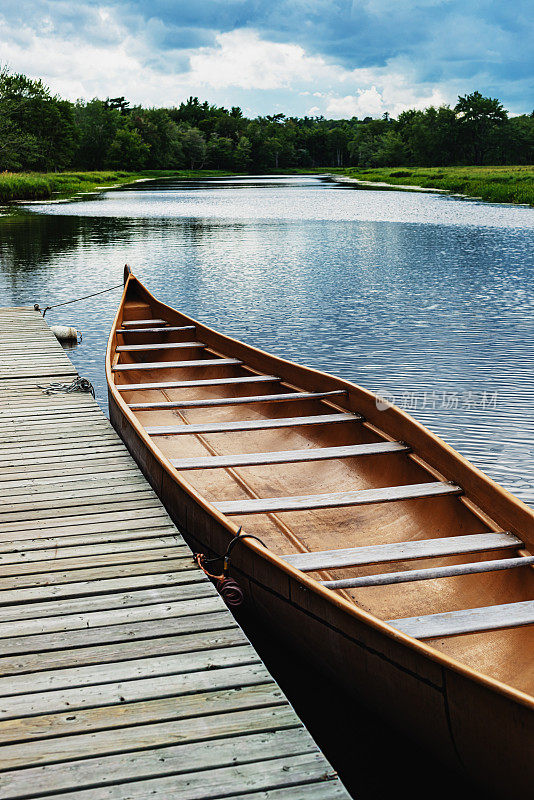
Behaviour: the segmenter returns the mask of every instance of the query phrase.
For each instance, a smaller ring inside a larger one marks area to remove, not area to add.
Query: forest
[[[0,69],[0,172],[55,172],[69,169],[90,170],[114,169],[135,170],[211,169],[250,173],[294,168],[420,166],[533,164],[534,158],[534,113],[511,117],[498,99],[486,97],[477,91],[459,97],[456,105],[404,111],[395,120],[386,113],[381,119],[327,119],[323,117],[290,117],[281,113],[247,119],[239,107],[223,108],[190,96],[165,109],[132,105],[123,97],[71,102],[52,94],[42,81]]]

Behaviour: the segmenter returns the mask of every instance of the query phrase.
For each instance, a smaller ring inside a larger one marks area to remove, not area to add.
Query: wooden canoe
[[[534,681],[531,659],[534,630],[534,513],[399,408],[380,403],[372,393],[342,379],[280,359],[221,334],[158,301],[127,269],[123,296],[109,339],[106,362],[111,420],[194,550],[222,555],[239,529],[262,540],[245,539],[232,550],[230,573],[241,585],[247,602],[286,639],[315,661],[333,680],[437,753],[445,762],[505,797],[531,788],[533,779]]]

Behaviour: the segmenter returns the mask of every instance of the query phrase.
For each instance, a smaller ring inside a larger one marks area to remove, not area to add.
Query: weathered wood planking
[[[146,426],[145,430],[152,436],[171,434],[175,435],[179,434],[216,433],[222,433],[253,430],[263,430],[290,427],[296,427],[362,421],[361,415],[347,413],[338,413],[334,414],[324,414],[312,416],[249,420],[204,424],[183,424],[179,426]]]
[[[196,341],[187,342],[159,343],[129,345],[121,345],[117,347],[117,352],[132,352],[139,351],[162,350],[169,349],[192,348],[205,348],[206,344]]]
[[[218,510],[228,515],[267,513],[282,511],[293,511],[369,504],[383,502],[391,502],[461,493],[461,488],[441,481],[421,484],[411,484],[380,489],[369,489],[318,495],[313,495],[234,501],[226,501],[212,503]]]
[[[406,582],[437,579],[465,575],[469,575],[495,571],[520,568],[534,564],[534,557],[519,557],[514,558],[475,562],[423,569],[388,573],[365,576],[349,579],[326,581],[320,581],[324,585],[331,589],[354,588],[388,585]]]
[[[60,380],[63,375],[65,381],[72,380],[76,375],[76,370],[57,341],[40,314],[29,308],[0,309],[0,387],[3,379],[26,378],[36,378],[40,380],[48,377],[53,381]]]
[[[160,333],[183,332],[195,330],[195,326],[191,325],[185,326],[168,326],[152,328],[151,327],[131,328],[118,328],[116,332],[119,334],[134,334],[139,333],[143,334],[150,333]]]
[[[389,624],[415,638],[424,639],[448,636],[534,624],[534,600],[511,603],[414,617],[389,620]]]
[[[149,319],[141,320],[123,321],[123,327],[132,328],[144,327],[154,325],[161,325],[165,326],[169,323],[162,319],[156,319],[153,318]]]
[[[522,540],[511,534],[504,532],[468,535],[375,545],[305,553],[289,554],[283,557],[293,566],[303,571],[312,571],[397,561],[455,555],[465,553],[474,553],[500,549],[515,549],[522,545]]]
[[[117,385],[118,391],[158,390],[166,388],[187,388],[205,386],[219,386],[263,382],[280,382],[281,379],[275,376],[265,375],[253,375],[249,376],[217,379],[206,379],[179,381],[168,381],[136,384],[130,383],[122,385]]]
[[[130,409],[135,410],[170,409],[177,408],[199,408],[231,405],[289,401],[315,400],[328,398],[345,394],[343,391],[333,391],[331,392],[297,392],[234,397],[230,398],[216,398],[203,400],[166,401],[146,403],[134,403],[130,404]]]
[[[46,395],[36,385],[71,381],[77,373],[40,315],[31,309],[0,309],[0,764],[0,795],[3,800],[42,797],[83,798],[172,797],[206,799],[218,796],[221,783],[242,800],[258,795],[267,800],[347,800],[348,795],[207,578],[194,564],[191,553],[132,458],[90,395]]]
[[[206,359],[182,361],[139,362],[127,364],[118,364],[113,366],[113,371],[160,369],[200,367],[215,366],[228,366],[230,365],[237,366],[242,363],[240,360],[231,358],[218,358],[216,359]]]
[[[404,452],[410,449],[407,446],[396,442],[377,443],[320,448],[309,448],[302,450],[267,452],[177,459],[171,459],[171,463],[179,470],[223,468],[227,467],[261,465],[305,462],[370,455],[385,454],[396,452]]]

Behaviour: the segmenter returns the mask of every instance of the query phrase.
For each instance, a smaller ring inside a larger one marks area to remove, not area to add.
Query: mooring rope
[[[45,307],[42,311],[43,318],[45,316],[47,311],[55,308],[69,304],[78,302],[82,300],[88,299],[101,294],[114,290],[118,288],[123,288],[123,283],[119,284],[85,296],[73,299]],[[39,304],[35,304],[33,308],[37,311],[41,311]]]
[[[95,391],[93,386],[88,379],[81,377],[76,377],[70,384],[64,383],[52,383],[47,386],[37,384],[37,387],[41,389],[43,393],[49,395],[62,392],[69,393],[77,392],[90,393],[95,397]]]

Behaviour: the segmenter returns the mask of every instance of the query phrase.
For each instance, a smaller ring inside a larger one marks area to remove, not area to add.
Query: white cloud
[[[392,62],[384,67],[349,70],[318,55],[309,55],[301,45],[270,41],[261,37],[257,31],[246,29],[217,34],[212,45],[189,50],[168,48],[163,54],[154,50],[151,29],[130,18],[126,21],[111,7],[85,8],[88,24],[75,31],[70,25],[66,30],[52,24],[12,27],[0,19],[0,47],[3,62],[16,71],[43,78],[53,91],[70,99],[124,95],[133,103],[148,105],[173,105],[192,94],[215,103],[253,105],[252,114],[267,113],[278,107],[287,113],[323,114],[329,118],[379,116],[386,110],[395,116],[406,108],[438,104],[448,99],[443,94],[425,86],[418,85],[410,63]],[[317,103],[311,108],[294,106],[312,95]]]
[[[337,97],[333,96],[329,98],[326,108],[326,115],[337,118],[347,118],[356,117],[363,118],[367,116],[378,117],[386,110],[384,104],[383,98],[374,85],[370,88],[365,90],[359,89],[356,96],[352,95],[347,95],[343,97]]]
[[[519,112],[531,109],[531,39],[532,16],[527,0],[514,0],[513,5],[485,0],[466,4],[464,0],[357,0],[351,3],[328,0],[212,0],[180,0],[3,0],[0,9],[0,61],[51,84],[52,89],[71,98],[125,94],[134,102],[158,105],[177,102],[192,93],[214,102],[252,107],[254,113],[269,113],[279,102],[287,114],[304,114],[311,94],[322,113],[336,115],[386,109],[394,115],[406,107],[445,100],[454,104],[456,96],[476,89],[503,99],[505,106]]]
[[[256,31],[243,29],[221,34],[216,37],[216,46],[201,48],[190,56],[191,72],[189,77],[194,83],[219,88],[224,88],[232,86],[245,89],[268,90],[292,87],[296,85],[312,83],[316,80],[334,80],[342,70],[338,67],[329,65],[322,57],[309,56],[301,46],[293,44],[282,44],[261,39]]]

